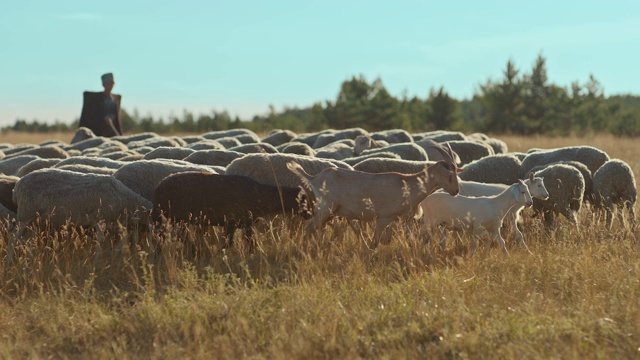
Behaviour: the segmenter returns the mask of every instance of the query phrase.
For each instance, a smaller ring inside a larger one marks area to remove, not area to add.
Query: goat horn
[[[442,154],[446,161],[455,165],[452,154],[447,151],[450,151],[450,147],[446,150],[440,145],[432,145],[431,147],[435,149]]]

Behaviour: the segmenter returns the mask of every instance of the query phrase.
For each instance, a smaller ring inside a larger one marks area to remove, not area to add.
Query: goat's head
[[[513,192],[515,197],[520,204],[528,207],[532,206],[533,203],[529,189],[525,182],[519,179],[517,183],[513,185]]]
[[[528,186],[531,196],[534,198],[545,200],[549,198],[549,194],[544,184],[543,178],[539,177],[535,177],[534,172],[530,172],[528,180]]]
[[[440,171],[434,178],[437,179],[439,186],[451,195],[454,196],[459,193],[458,173],[463,170],[458,169],[453,156],[453,152],[448,142],[446,149],[441,146],[431,146],[443,155],[444,160],[437,162],[438,166],[434,167]]]
[[[359,135],[355,138],[354,155],[358,156],[365,150],[375,147],[376,143],[375,142],[370,136],[366,135]]]

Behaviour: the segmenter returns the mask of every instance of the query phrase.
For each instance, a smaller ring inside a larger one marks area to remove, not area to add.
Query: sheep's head
[[[358,135],[355,139],[354,154],[355,156],[359,156],[363,151],[377,146],[377,143],[370,136],[366,135]]]

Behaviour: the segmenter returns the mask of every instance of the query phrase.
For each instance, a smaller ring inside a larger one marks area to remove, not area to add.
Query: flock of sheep
[[[398,220],[410,223],[417,220],[425,234],[435,229],[453,229],[472,232],[471,251],[485,231],[507,252],[500,230],[503,225],[513,225],[520,246],[527,248],[523,236],[517,225],[522,209],[532,204],[536,214],[542,214],[546,226],[553,227],[561,214],[574,224],[584,202],[606,213],[606,227],[611,227],[615,213],[624,224],[623,208],[627,209],[631,226],[636,224],[634,209],[637,193],[634,174],[626,163],[590,146],[581,146],[552,149],[532,149],[525,153],[509,152],[504,141],[478,133],[467,135],[458,132],[438,131],[411,134],[399,129],[370,133],[360,128],[299,134],[286,130],[275,130],[263,139],[246,129],[210,132],[195,136],[167,137],[146,133],[109,138],[97,137],[86,128],[79,128],[70,144],[55,140],[37,144],[0,144],[0,214],[16,232],[22,231],[38,219],[46,219],[54,229],[69,223],[86,227],[114,224],[152,225],[164,222],[204,223],[225,227],[227,246],[231,246],[235,229],[241,227],[250,238],[255,218],[282,214],[305,217],[310,233],[317,233],[334,216],[346,218],[355,231],[361,231],[360,223],[376,221],[376,227],[370,245],[391,240],[390,224]],[[441,245],[446,247],[446,237],[442,236]]]

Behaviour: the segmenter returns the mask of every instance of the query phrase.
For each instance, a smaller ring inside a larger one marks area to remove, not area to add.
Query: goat
[[[459,192],[457,173],[458,169],[452,159],[451,148],[445,150],[441,149],[447,160],[427,165],[423,171],[414,174],[386,173],[374,174],[351,170],[328,168],[314,176],[310,175],[296,162],[288,162],[287,167],[300,178],[306,187],[310,188],[317,200],[312,218],[307,221],[308,230],[315,234],[332,216],[341,216],[349,220],[377,221],[371,247],[375,248],[382,237],[387,244],[391,239],[391,234],[386,231],[390,223],[403,217],[409,217],[415,214],[421,201],[438,188],[442,188],[453,196]]]
[[[533,202],[527,184],[520,180],[495,196],[479,197],[459,196],[453,197],[443,193],[436,193],[431,195],[421,204],[424,212],[423,217],[423,223],[428,230],[441,225],[451,229],[472,231],[472,237],[470,253],[474,253],[477,246],[477,238],[483,230],[491,234],[493,238],[501,247],[503,252],[508,255],[504,240],[499,231],[505,216],[514,206],[531,206]],[[446,248],[446,237],[442,236],[440,244],[442,248]]]
[[[467,196],[492,196],[497,195],[509,187],[503,184],[482,183],[478,182],[459,180],[460,190],[460,195]],[[535,173],[531,172],[528,178],[524,181],[528,188],[532,197],[543,200],[548,199],[549,194],[541,177],[535,177]],[[524,240],[524,237],[517,225],[520,219],[520,214],[525,206],[514,206],[508,212],[503,221],[507,221],[513,224],[513,227],[517,234],[520,247],[529,250]],[[425,201],[429,201],[428,197]]]

